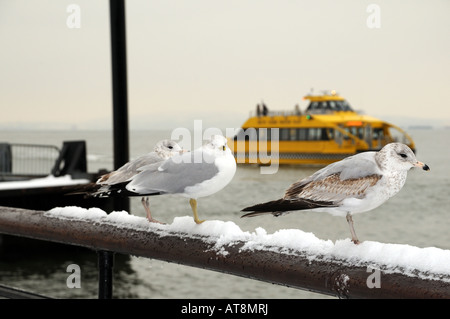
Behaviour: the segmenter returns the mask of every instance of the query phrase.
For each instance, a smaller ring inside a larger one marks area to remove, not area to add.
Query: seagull
[[[118,169],[109,173],[102,175],[91,189],[94,189],[88,196],[103,197],[108,197],[113,194],[120,193],[121,191],[121,186],[137,175],[147,167],[153,164],[161,163],[166,160],[175,155],[184,153],[185,152],[174,140],[162,140],[156,144],[152,152],[143,155],[125,164]],[[141,202],[145,209],[148,221],[159,223],[158,221],[152,218],[151,212],[149,206],[149,199],[147,196],[143,196]]]
[[[236,171],[236,163],[233,155],[227,144],[226,138],[220,135],[213,135],[208,143],[190,152],[176,154],[162,162],[154,163],[141,167],[139,173],[128,179],[126,183],[121,183],[121,190],[125,191],[128,196],[148,196],[168,194],[174,194],[189,198],[189,202],[194,216],[194,221],[199,224],[205,221],[199,219],[197,209],[197,199],[201,197],[209,196],[223,189],[233,178]]]
[[[331,164],[319,170],[312,175],[294,183],[287,189],[283,198],[244,208],[242,211],[251,211],[241,217],[251,217],[270,213],[275,216],[279,216],[290,211],[307,210],[326,212],[336,216],[345,216],[350,228],[352,240],[356,245],[360,243],[354,229],[352,215],[372,210],[381,205],[399,192],[405,183],[408,171],[415,166],[427,171],[431,170],[427,165],[418,161],[414,153],[407,145],[400,143],[390,143],[377,152],[371,151],[360,153]]]

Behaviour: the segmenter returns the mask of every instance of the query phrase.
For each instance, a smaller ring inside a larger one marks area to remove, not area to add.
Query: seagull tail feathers
[[[251,212],[240,216],[243,217],[253,217],[267,214],[271,214],[275,216],[279,216],[288,211],[305,210],[317,208],[322,207],[331,207],[336,206],[330,202],[321,202],[305,200],[294,200],[280,199],[276,200],[267,202],[244,208],[242,211],[247,212]]]
[[[95,183],[91,183],[84,185],[67,186],[63,189],[66,191],[65,195],[84,195],[85,198],[92,197],[108,197],[116,195],[127,196],[139,196],[132,192],[128,191],[125,187],[128,182],[123,182],[125,183],[121,183],[110,185],[103,185]]]
[[[80,185],[76,185],[64,186],[63,189],[65,192],[64,196],[65,195],[84,195],[87,197],[92,196],[90,195],[98,191],[101,186],[95,183],[88,183],[90,184]]]
[[[99,197],[101,198],[119,196],[121,197],[148,196],[160,195],[164,193],[161,191],[150,191],[146,193],[140,193],[128,190],[125,186],[130,182],[128,181],[110,185],[103,185],[95,183],[91,183],[84,185],[80,185],[70,186],[64,187],[65,195],[84,195],[85,198],[94,197]]]

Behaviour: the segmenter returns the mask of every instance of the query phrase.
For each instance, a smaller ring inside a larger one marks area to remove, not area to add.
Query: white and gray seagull
[[[377,152],[370,151],[357,154],[331,164],[311,175],[294,183],[287,189],[283,198],[245,208],[241,211],[251,211],[241,217],[250,217],[270,213],[275,216],[279,216],[287,212],[301,210],[308,210],[326,212],[336,216],[346,216],[350,229],[352,240],[355,244],[359,243],[353,224],[352,215],[372,210],[379,206],[398,193],[405,183],[408,171],[413,167],[419,167],[426,171],[430,170],[427,165],[417,160],[415,154],[407,145],[399,143],[390,143]]]
[[[197,199],[201,197],[209,196],[223,189],[233,179],[236,169],[236,163],[231,151],[228,147],[226,138],[220,135],[212,135],[210,142],[190,152],[175,155],[160,163],[151,164],[141,168],[141,172],[130,179],[128,183],[124,185],[127,192],[132,195],[147,196],[169,194],[176,194],[188,198],[193,212],[195,222],[198,224],[204,222],[198,218],[197,205]]]
[[[236,163],[233,155],[228,147],[226,138],[220,135],[214,135],[208,143],[191,152],[185,152],[174,142],[170,140],[170,145],[158,144],[153,152],[124,165],[116,171],[101,176],[90,190],[88,196],[106,197],[119,195],[124,196],[142,196],[142,202],[146,210],[149,221],[158,222],[151,217],[148,196],[171,194],[181,195],[188,198],[193,212],[195,222],[198,224],[204,222],[198,218],[197,205],[197,199],[214,194],[226,186],[233,179],[236,169]]]
[[[162,140],[156,144],[152,152],[143,155],[125,164],[118,169],[109,173],[102,175],[91,188],[91,192],[87,194],[90,196],[103,197],[108,197],[122,192],[122,186],[130,181],[134,177],[143,171],[147,166],[163,162],[173,156],[179,154],[186,152],[175,141],[169,140]],[[151,222],[158,222],[157,220],[153,219],[151,213],[149,205],[149,199],[147,196],[143,196],[141,201],[146,211],[147,219]]]

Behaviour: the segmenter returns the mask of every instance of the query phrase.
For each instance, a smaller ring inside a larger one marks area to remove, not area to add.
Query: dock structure
[[[239,239],[219,246],[220,234],[203,235],[199,234],[192,234],[166,229],[162,226],[152,225],[144,218],[126,214],[133,222],[124,224],[106,214],[95,219],[56,214],[49,212],[4,207],[0,207],[0,234],[5,234],[85,247],[101,252],[117,253],[150,258],[229,274],[343,298],[450,298],[450,272],[438,273],[433,270],[413,269],[411,267],[386,265],[381,262],[370,263],[357,257],[347,259],[342,259],[335,256],[317,256],[313,258],[309,252],[280,246],[264,244],[248,249],[249,241]],[[107,286],[113,282],[107,280],[113,270],[113,264],[110,259],[107,263],[99,262],[99,279],[103,281],[103,289],[111,292],[108,298],[112,298],[112,287]],[[450,255],[450,251],[437,249],[446,259]]]

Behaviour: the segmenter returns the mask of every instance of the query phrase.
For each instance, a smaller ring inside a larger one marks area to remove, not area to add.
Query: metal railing
[[[9,176],[13,175],[18,176],[46,176],[51,172],[56,160],[60,154],[60,150],[57,146],[50,145],[28,144],[20,143],[0,143],[0,176]]]
[[[219,238],[200,236],[190,236],[186,234],[166,231],[162,233],[156,228],[131,228],[109,222],[76,219],[70,220],[53,216],[43,211],[36,211],[14,208],[0,207],[0,234],[19,236],[90,248],[99,251],[99,298],[112,298],[112,286],[113,254],[118,253],[150,258],[211,270],[291,287],[344,298],[450,298],[450,275],[434,274],[427,271],[426,276],[411,276],[411,273],[422,273],[411,268],[404,272],[400,267],[393,272],[383,272],[383,265],[378,265],[382,271],[382,287],[371,289],[367,283],[368,275],[366,263],[356,258],[350,262],[332,257],[311,259],[307,252],[288,249],[269,247],[265,249],[250,250],[242,249],[246,242],[237,241],[225,247],[227,254],[221,253],[213,248]]]

